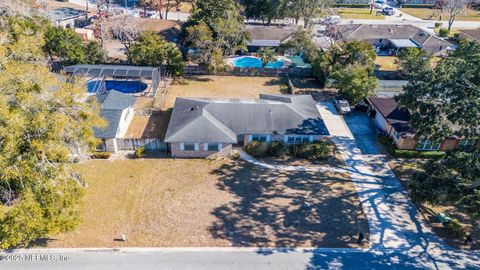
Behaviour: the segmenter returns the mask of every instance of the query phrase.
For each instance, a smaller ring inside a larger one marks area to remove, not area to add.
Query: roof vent
[[[199,108],[197,105],[196,107],[192,107],[188,110],[190,111],[194,111],[199,109]]]
[[[427,34],[425,32],[421,32],[420,31],[419,36],[425,36]]]
[[[391,33],[393,33],[393,29],[389,28],[388,31]]]

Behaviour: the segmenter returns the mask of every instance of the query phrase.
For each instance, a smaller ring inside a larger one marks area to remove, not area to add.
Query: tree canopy
[[[398,100],[401,105],[409,109],[412,115],[412,123],[416,131],[417,137],[440,141],[446,137],[455,135],[460,137],[477,138],[479,134],[480,116],[480,47],[478,43],[465,41],[448,57],[432,65],[418,49],[412,49],[401,56],[402,64],[406,70],[406,75],[409,82],[404,88],[404,93],[399,96]]]
[[[362,41],[352,41],[350,42],[336,44],[328,51],[322,54],[312,63],[312,67],[314,74],[317,78],[330,78],[334,80],[333,85],[338,88],[339,94],[346,98],[353,106],[361,101],[366,97],[372,94],[378,83],[378,79],[374,75],[376,53],[373,48],[368,42]]]
[[[415,173],[410,185],[412,198],[421,202],[428,202],[434,205],[442,204],[453,205],[459,205],[466,209],[474,218],[480,218],[480,187],[478,184],[480,180],[480,152],[454,152],[438,160],[433,160],[424,166],[425,171]]]
[[[181,74],[183,70],[184,62],[181,53],[175,44],[167,41],[156,33],[147,31],[142,33],[134,44],[129,47],[128,52],[128,58],[129,62],[136,65],[153,66],[159,66],[164,65],[172,75],[177,76]]]
[[[99,64],[105,61],[105,54],[98,42],[94,41],[84,44],[80,37],[71,29],[64,29],[63,27],[51,26],[46,29],[44,34],[45,44],[43,48],[45,52],[49,55],[51,59],[55,57],[63,63],[67,65],[86,63],[91,64]]]
[[[24,246],[36,239],[51,234],[70,230],[78,223],[79,218],[76,207],[82,193],[82,181],[80,176],[64,164],[73,157],[91,150],[99,142],[94,138],[92,127],[105,124],[99,116],[98,104],[94,102],[79,102],[85,91],[83,87],[69,82],[63,77],[57,74],[52,74],[44,63],[44,56],[41,49],[44,41],[41,28],[28,18],[0,18],[2,41],[0,49],[0,204],[5,211],[0,214],[0,248]],[[35,38],[36,42],[30,43]]]
[[[248,34],[244,28],[243,17],[240,13],[239,5],[232,0],[205,0],[201,1],[195,1],[194,6],[193,13],[189,20],[184,26],[183,32],[185,44],[190,48],[196,49],[199,56],[194,59],[201,64],[210,65],[214,65],[219,54],[223,56],[232,54],[236,51],[246,49],[246,45],[248,40]]]

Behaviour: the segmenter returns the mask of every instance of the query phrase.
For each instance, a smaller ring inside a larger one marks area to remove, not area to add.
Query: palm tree
[[[265,66],[271,61],[275,60],[275,51],[271,48],[267,47],[265,48],[261,48],[258,52],[258,56],[261,60],[262,61],[262,65]]]

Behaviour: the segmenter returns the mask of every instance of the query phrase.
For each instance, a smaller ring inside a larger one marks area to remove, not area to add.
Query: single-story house
[[[50,18],[56,26],[61,26],[65,28],[74,28],[83,26],[83,25],[87,18],[87,11],[85,11],[68,7],[62,7],[51,10],[49,14]]]
[[[371,97],[367,99],[369,106],[369,112],[374,117],[376,125],[388,135],[393,141],[398,149],[407,150],[432,151],[440,150],[441,151],[449,151],[457,149],[469,149],[478,145],[478,141],[474,139],[467,139],[455,137],[449,137],[440,142],[435,142],[427,140],[417,141],[415,138],[415,132],[411,124],[411,120],[409,111],[399,107],[394,98],[386,97]]]
[[[437,4],[437,0],[398,0],[396,1],[399,6],[406,5],[419,5],[419,7],[423,8],[426,6],[430,6],[432,7],[436,5]]]
[[[296,32],[296,28],[289,26],[279,26],[271,25],[273,26],[257,25],[247,24],[245,27],[250,36],[250,40],[247,45],[249,52],[256,52],[261,48],[268,47],[277,48],[289,41],[292,35],[292,34]]]
[[[282,141],[289,144],[318,141],[329,134],[313,99],[310,95],[267,95],[262,94],[257,100],[236,99],[182,98],[177,98],[174,107],[167,131],[165,142],[169,143],[172,157],[190,157],[201,158],[213,155],[225,156],[230,154],[233,146],[244,146],[253,141],[263,141],[268,143],[274,141]]]
[[[101,139],[101,143],[97,148],[98,151],[105,151],[114,153],[118,151],[117,138],[123,138],[134,116],[134,105],[136,101],[136,97],[113,90],[102,92],[95,95],[100,103],[100,116],[108,121],[108,125],[103,128],[95,128],[94,133],[95,137]]]
[[[459,29],[459,39],[462,40],[477,41],[475,42],[480,43],[480,28],[476,28],[472,29]]]
[[[378,48],[379,55],[395,55],[401,50],[408,48],[420,48],[424,50],[428,53],[435,56],[441,56],[456,48],[456,46],[445,40],[431,34],[413,25],[387,25],[355,24],[350,24],[348,25],[337,25],[335,29],[336,35],[339,39],[347,41],[356,40],[364,40],[370,43],[375,47]]]

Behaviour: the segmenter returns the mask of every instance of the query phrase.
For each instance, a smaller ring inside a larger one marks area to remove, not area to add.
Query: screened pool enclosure
[[[76,65],[65,67],[64,71],[68,74],[74,76],[80,76],[86,78],[86,88],[88,92],[93,94],[110,90],[115,90],[123,93],[134,94],[149,96],[155,96],[161,82],[161,70],[157,67],[148,67],[117,65],[91,65],[79,64],[81,65]]]

